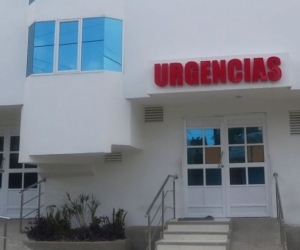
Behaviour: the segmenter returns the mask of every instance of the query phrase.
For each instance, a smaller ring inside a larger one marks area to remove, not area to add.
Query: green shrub
[[[28,238],[39,241],[108,241],[120,239],[125,239],[125,218],[127,213],[124,209],[120,209],[116,212],[113,208],[112,223],[107,216],[97,217],[95,214],[100,204],[93,195],[80,194],[76,199],[72,200],[69,194],[67,193],[64,204],[60,206],[52,205],[47,207],[47,211],[46,216],[42,216],[29,223],[29,227],[26,228],[25,233],[27,233]]]

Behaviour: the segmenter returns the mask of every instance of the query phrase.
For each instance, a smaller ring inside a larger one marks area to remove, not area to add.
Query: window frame
[[[78,19],[55,20],[55,27],[54,46],[54,55],[53,70],[53,74],[69,73],[80,72],[81,72],[81,54],[82,28],[82,24],[83,18]],[[78,44],[77,49],[77,69],[73,70],[60,71],[58,68],[59,64],[59,51],[60,43],[59,45],[60,37],[60,24],[62,23],[71,22],[75,22],[78,21],[78,35],[77,40]]]
[[[40,22],[51,22],[51,21],[55,22],[54,40],[54,44],[53,67],[53,72],[49,73],[32,73],[26,76],[36,76],[57,75],[74,74],[97,73],[105,72],[118,73],[124,73],[124,66],[123,68],[124,62],[124,20],[119,18],[104,16],[102,16],[96,16],[80,18],[68,19],[45,20],[32,23],[29,27],[34,24]],[[82,57],[82,49],[83,19],[89,19],[92,18],[106,18],[118,20],[122,22],[122,35],[121,44],[122,48],[121,57],[122,55],[121,64],[121,71],[115,71],[103,69],[97,70],[87,70],[83,71],[81,70],[82,62],[81,63]],[[78,21],[78,38],[77,61],[77,68],[78,69],[74,70],[58,71],[59,50],[59,39],[60,23],[67,22],[71,22],[74,21]],[[34,35],[33,38],[34,40]]]

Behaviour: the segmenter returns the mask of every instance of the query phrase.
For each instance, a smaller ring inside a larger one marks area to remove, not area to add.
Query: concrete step
[[[172,220],[167,223],[167,230],[170,231],[189,231],[208,232],[228,232],[231,228],[231,220],[221,221],[182,221]]]
[[[221,240],[212,242],[210,241],[198,241],[200,240],[194,241],[175,241],[165,240],[161,240],[157,242],[156,243],[156,250],[229,250],[230,240]]]
[[[226,241],[226,240],[230,239],[230,237],[231,231],[225,232],[208,232],[188,231],[173,231],[165,230],[164,233],[164,239],[167,240],[171,240],[178,241],[182,240],[186,241],[190,240],[192,241],[196,240],[205,241],[218,241],[222,240]]]

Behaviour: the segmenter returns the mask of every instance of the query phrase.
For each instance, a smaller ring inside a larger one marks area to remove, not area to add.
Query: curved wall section
[[[58,75],[38,76],[31,76],[27,78],[25,85],[25,95],[24,106],[22,111],[21,132],[20,161],[28,161],[28,156],[49,155],[74,154],[89,154],[105,152],[111,152],[111,145],[131,145],[131,104],[123,96],[123,77],[122,73],[104,72],[96,73],[78,73]]]
[[[124,0],[90,0],[86,1],[82,0],[37,0],[30,5],[29,4],[28,19],[28,26],[35,22],[41,21],[56,20],[62,20],[78,18],[93,17],[103,16],[120,19],[124,19]]]

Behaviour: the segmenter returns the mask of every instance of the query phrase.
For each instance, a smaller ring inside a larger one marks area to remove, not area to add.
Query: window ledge
[[[27,78],[32,77],[50,76],[69,75],[80,74],[91,74],[98,73],[96,74],[106,73],[121,74],[123,74],[123,72],[112,71],[102,70],[98,70],[96,71],[80,71],[64,72],[49,73],[37,74],[32,74],[27,77]]]

